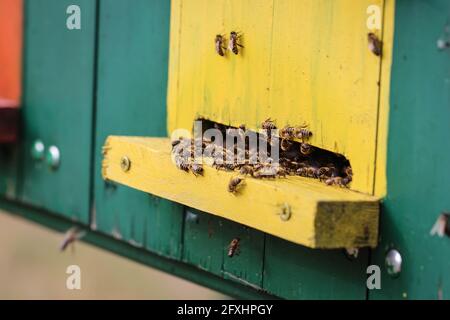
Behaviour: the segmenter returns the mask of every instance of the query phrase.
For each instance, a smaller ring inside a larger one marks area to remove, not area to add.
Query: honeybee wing
[[[70,244],[77,240],[82,238],[86,233],[85,231],[80,231],[77,227],[73,227],[66,231],[66,232],[60,246],[60,251],[64,251]]]
[[[430,231],[430,234],[431,236],[438,235],[439,237],[443,237],[444,236],[446,227],[448,222],[448,218],[445,214],[441,214],[438,218]]]

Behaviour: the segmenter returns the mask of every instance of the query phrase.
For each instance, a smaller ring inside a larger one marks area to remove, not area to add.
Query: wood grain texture
[[[449,129],[450,109],[450,67],[449,50],[439,50],[436,44],[438,39],[445,37],[445,28],[450,22],[450,2],[446,0],[418,1],[397,0],[395,10],[395,32],[394,37],[389,120],[389,133],[387,163],[387,196],[383,203],[381,226],[382,241],[373,255],[373,264],[384,266],[386,253],[391,248],[397,249],[402,256],[402,269],[399,277],[392,279],[382,267],[382,289],[369,291],[369,299],[450,299],[450,278],[447,273],[450,268],[450,238],[433,236],[429,233],[441,212],[450,210],[450,171],[445,169],[450,161],[450,133]]]
[[[220,171],[206,166],[204,176],[198,177],[180,170],[172,163],[169,138],[116,137],[110,136],[104,147],[103,175],[105,179],[121,183],[146,192],[199,209],[283,238],[296,243],[315,248],[335,248],[376,246],[378,225],[379,203],[377,198],[340,188],[327,186],[321,183],[300,177],[291,177],[271,181],[249,178],[245,180],[244,185],[239,193],[233,194],[227,191],[228,181],[237,173]],[[123,156],[127,156],[131,161],[131,170],[127,172],[121,171],[120,162]],[[288,222],[280,220],[280,215],[285,205],[290,207],[292,215]],[[327,232],[328,236],[320,235]]]
[[[25,37],[23,103],[22,111],[23,117],[23,136],[21,166],[22,177],[20,189],[20,200],[25,203],[67,216],[74,220],[89,223],[90,201],[91,154],[94,89],[96,17],[96,1],[88,0],[44,0],[40,1],[26,0],[25,5]],[[53,144],[60,150],[61,162],[57,170],[53,170],[43,161],[34,161],[30,151],[36,139],[42,140],[47,149]],[[66,9],[71,4],[78,5],[82,10],[81,30],[68,30],[66,26]]]
[[[97,108],[95,148],[95,180],[94,192],[95,202],[92,214],[92,225],[103,232],[113,235],[133,244],[170,257],[181,257],[181,251],[183,216],[183,207],[164,199],[115,184],[104,182],[101,176],[102,146],[107,136],[111,134],[126,134],[148,136],[163,136],[166,131],[166,100],[169,36],[170,2],[163,0],[134,0],[132,4],[126,0],[100,0]]]
[[[384,1],[353,1],[349,0],[329,1],[270,1],[216,1],[194,0],[190,1],[177,1],[177,9],[172,17],[174,27],[171,33],[171,47],[175,48],[170,57],[171,72],[176,71],[169,79],[168,102],[169,132],[179,128],[191,129],[193,119],[206,118],[228,125],[238,126],[243,123],[255,130],[268,116],[276,120],[278,126],[307,124],[314,133],[310,143],[316,146],[343,154],[350,160],[355,174],[352,189],[372,194],[374,190],[378,122],[387,118],[378,116],[379,100],[380,71],[381,59],[368,50],[366,21],[368,17],[366,10],[369,5],[377,5],[383,10]],[[242,54],[235,55],[229,51],[223,58],[214,51],[214,35],[223,33],[228,37],[231,30],[242,31]],[[385,68],[384,74],[388,80],[389,68]],[[376,30],[377,36],[382,37],[382,30]],[[389,53],[384,58],[389,66]]]

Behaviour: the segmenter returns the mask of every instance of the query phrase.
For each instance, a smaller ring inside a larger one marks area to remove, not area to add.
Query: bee
[[[287,170],[281,167],[278,167],[276,171],[276,174],[280,177],[286,177],[287,173],[288,174]]]
[[[445,212],[440,215],[439,216],[432,228],[430,232],[431,237],[432,236],[437,235],[440,237],[444,237],[442,236],[446,235],[450,237],[450,225],[448,222],[450,218],[450,213],[445,213]]]
[[[238,47],[245,48],[239,43],[238,42],[241,37],[241,35],[234,31],[233,30],[230,34],[229,46],[229,50],[233,52],[236,56],[239,52],[239,51]]]
[[[369,33],[368,36],[368,42],[369,50],[375,54],[377,56],[381,56],[382,52],[382,41],[378,39],[378,37],[373,33]]]
[[[240,168],[240,174],[245,175],[249,175],[253,176],[254,172],[254,170],[252,166],[248,165],[245,165]]]
[[[239,254],[239,248],[240,238],[236,237],[230,243],[228,247],[228,255],[230,258],[234,256]]]
[[[307,167],[301,167],[296,170],[296,174],[300,176],[307,177]]]
[[[224,56],[225,54],[226,49],[227,49],[224,45],[224,38],[223,36],[218,34],[215,38],[215,47],[216,53],[220,55],[220,56]]]
[[[359,253],[359,249],[357,248],[345,248],[344,251],[345,256],[350,260],[353,260],[357,258]]]
[[[242,178],[238,177],[234,177],[230,179],[228,186],[228,190],[231,194],[232,193],[236,192],[239,186],[243,180]]]
[[[262,129],[267,130],[273,130],[277,129],[277,128],[273,120],[270,119],[272,118],[267,118],[261,125]]]
[[[346,166],[348,167],[345,167],[344,172],[346,175],[346,176],[351,177],[353,176],[352,168],[350,166]]]
[[[313,151],[313,147],[310,145],[306,143],[301,143],[300,146],[300,151],[302,155],[306,155],[306,156],[311,154]]]
[[[333,177],[329,178],[324,182],[328,185],[332,185],[345,186],[344,182],[342,177]]]
[[[64,251],[69,245],[74,243],[77,240],[81,239],[86,233],[87,232],[81,231],[76,227],[73,227],[66,231],[65,235],[60,247],[60,251]],[[72,248],[74,248],[73,245]]]
[[[281,141],[280,146],[282,151],[286,151],[289,150],[292,145],[292,142],[288,140],[283,138]]]
[[[178,169],[182,170],[189,173],[190,165],[186,159],[180,156],[177,156],[175,159],[175,163]]]
[[[280,130],[280,137],[284,139],[290,139],[295,138],[296,134],[296,128],[291,126],[286,126]]]
[[[202,175],[203,175],[204,169],[203,170],[203,165],[201,164],[195,163],[190,166],[190,169],[195,176]]]
[[[332,176],[332,169],[329,167],[320,167],[317,172],[317,176],[320,180],[325,179],[326,179]]]
[[[317,167],[309,166],[310,167],[306,167],[306,173],[307,177],[313,178],[317,178],[318,177],[318,173],[319,169]]]
[[[298,139],[302,139],[303,140],[308,139],[312,136],[312,132],[308,129],[306,127],[308,126],[303,126],[295,129],[295,135]]]

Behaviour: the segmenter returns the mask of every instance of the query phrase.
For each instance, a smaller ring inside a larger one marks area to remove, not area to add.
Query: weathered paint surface
[[[430,231],[440,213],[450,210],[450,173],[446,168],[450,160],[450,133],[449,129],[450,109],[450,51],[437,49],[437,40],[445,35],[444,28],[450,24],[450,4],[448,0],[424,1],[396,0],[395,33],[391,86],[389,135],[387,173],[387,196],[384,202],[381,223],[381,242],[371,262],[381,266],[383,271],[380,290],[369,291],[369,299],[450,299],[450,294],[450,238],[431,237]],[[387,275],[384,266],[385,253],[392,247],[398,249],[403,259],[402,270],[398,278],[392,278]]]
[[[174,1],[172,16],[171,49],[171,72],[168,95],[169,131],[179,128],[190,129],[195,118],[206,118],[229,125],[237,126],[243,123],[254,130],[268,117],[276,119],[278,126],[308,124],[313,133],[311,144],[343,154],[350,160],[355,173],[352,189],[373,194],[374,184],[378,122],[387,118],[378,116],[379,100],[380,76],[381,59],[367,49],[367,8],[371,5],[377,5],[383,13],[384,1],[295,1],[216,1],[196,0],[192,1]],[[242,53],[237,55],[228,52],[224,58],[214,51],[214,38],[216,34],[224,34],[228,37],[231,30],[242,31]],[[390,54],[388,46],[383,59],[389,65]],[[383,30],[375,30],[381,38]],[[387,6],[393,6],[392,1],[388,1]]]
[[[23,177],[20,197],[21,201],[58,213],[63,214],[73,219],[87,223],[89,219],[89,202],[90,192],[92,125],[94,86],[94,74],[96,19],[96,1],[88,0],[45,0],[39,1],[27,0],[25,4],[25,39],[23,115],[23,133],[21,171]],[[61,161],[58,169],[52,170],[45,161],[35,161],[31,156],[31,147],[36,139],[42,140],[47,148],[53,145],[60,149]],[[82,30],[68,30],[66,26],[66,9],[71,3],[82,7]]]
[[[97,229],[158,253],[174,257],[180,257],[181,251],[183,207],[151,195],[112,183],[103,181],[101,176],[102,146],[107,136],[111,134],[128,134],[148,136],[163,136],[166,131],[166,97],[169,33],[170,2],[162,0],[154,1],[134,0],[132,6],[128,0],[100,0],[98,81],[95,151],[95,202],[92,214],[92,223]]]

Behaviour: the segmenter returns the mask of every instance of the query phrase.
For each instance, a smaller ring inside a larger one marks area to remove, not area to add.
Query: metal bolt
[[[47,152],[46,159],[47,164],[53,169],[55,169],[59,167],[60,163],[60,153],[59,149],[55,146],[50,146]]]
[[[126,172],[130,170],[131,165],[131,161],[130,160],[127,156],[123,156],[121,159],[120,164],[122,171]]]
[[[282,210],[280,216],[281,220],[284,221],[288,221],[290,219],[291,215],[291,211],[290,207],[286,202],[284,205],[283,203]]]
[[[401,271],[402,263],[402,257],[400,253],[395,249],[390,249],[386,255],[385,262],[387,273],[392,277],[398,277]]]
[[[36,140],[33,145],[33,146],[31,150],[31,157],[35,160],[36,160],[40,161],[44,159],[45,151],[45,147],[44,143],[40,140]]]

